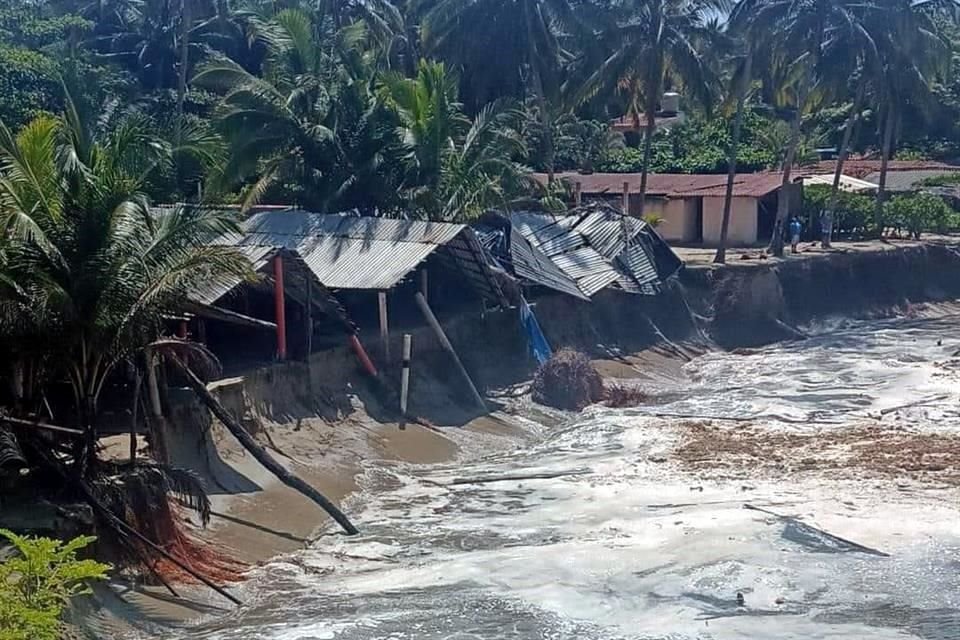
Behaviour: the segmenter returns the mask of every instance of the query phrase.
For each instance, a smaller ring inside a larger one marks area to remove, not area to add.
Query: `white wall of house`
[[[688,242],[696,240],[698,234],[697,223],[697,198],[677,199],[648,199],[645,209],[645,215],[656,215],[663,219],[656,229],[666,241],[683,242]],[[630,205],[633,209],[633,201]]]
[[[758,199],[750,197],[733,197],[732,202],[730,221],[728,231],[728,246],[748,246],[758,243]],[[724,203],[724,197],[703,197],[703,244],[708,245],[718,245],[720,240]]]

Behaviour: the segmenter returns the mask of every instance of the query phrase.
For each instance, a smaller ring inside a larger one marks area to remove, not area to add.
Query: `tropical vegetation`
[[[3,401],[18,417],[57,414],[70,432],[53,435],[25,428],[16,432],[28,458],[130,524],[128,504],[149,506],[143,513],[164,515],[166,495],[175,495],[204,515],[210,507],[192,476],[150,461],[124,466],[99,459],[103,390],[134,380],[134,397],[157,355],[181,348],[167,342],[169,315],[195,286],[233,283],[252,276],[250,263],[236,251],[207,240],[235,230],[248,209],[259,203],[295,205],[322,212],[356,210],[369,215],[467,221],[487,210],[539,198],[546,207],[561,208],[570,195],[553,179],[558,171],[641,172],[686,172],[780,171],[786,184],[797,166],[816,160],[818,147],[836,148],[838,177],[849,154],[867,154],[886,163],[899,152],[948,160],[960,155],[960,81],[950,68],[960,52],[960,32],[949,0],[394,0],[5,0],[0,12],[0,352],[8,366]],[[888,196],[883,177],[876,197],[848,195],[833,187],[808,190],[806,230],[815,228],[822,210],[838,232],[864,236],[954,229],[957,216],[934,197]],[[667,90],[681,94],[684,120],[661,127],[661,99]],[[774,232],[772,250],[782,252],[782,233]],[[67,397],[66,406],[50,407],[52,397]]]
[[[21,536],[9,531],[0,529],[0,542],[11,547],[12,556],[0,562],[0,640],[57,640],[62,637],[61,613],[73,598],[90,592],[90,583],[105,579],[110,566],[88,559],[79,559],[77,554],[95,540],[91,537],[78,537],[68,542],[44,538]]]

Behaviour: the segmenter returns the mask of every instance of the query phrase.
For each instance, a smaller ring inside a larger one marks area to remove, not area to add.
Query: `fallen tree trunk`
[[[253,457],[262,465],[286,485],[306,496],[325,510],[343,529],[349,535],[360,533],[340,509],[314,488],[290,472],[279,463],[263,448],[256,441],[213,395],[202,381],[183,363],[175,360],[185,377],[188,384],[201,400]]]

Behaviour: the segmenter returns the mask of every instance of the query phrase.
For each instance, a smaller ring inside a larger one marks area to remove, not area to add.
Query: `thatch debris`
[[[917,433],[895,428],[885,428],[875,424],[856,425],[843,429],[823,429],[808,433],[772,431],[748,424],[731,427],[704,421],[689,421],[681,424],[681,441],[674,455],[685,468],[720,475],[741,476],[747,473],[764,473],[780,475],[792,472],[828,472],[835,475],[849,474],[853,477],[909,478],[921,482],[930,482],[950,486],[960,486],[960,435]]]
[[[635,407],[647,404],[649,400],[649,395],[637,386],[627,386],[622,384],[614,383],[606,386],[604,390],[605,400],[606,406],[616,408]]]
[[[562,349],[554,354],[547,362],[540,366],[534,377],[532,385],[532,395],[535,402],[564,410],[579,410],[604,399],[604,387],[602,378],[585,354],[569,349]]]

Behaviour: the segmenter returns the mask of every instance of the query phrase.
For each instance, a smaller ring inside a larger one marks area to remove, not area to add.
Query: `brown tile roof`
[[[727,176],[718,174],[648,174],[647,195],[676,198],[704,196],[709,197],[722,197],[725,193]],[[556,174],[556,177],[571,183],[580,182],[582,193],[591,195],[604,194],[617,195],[622,194],[624,181],[628,183],[632,194],[640,191],[641,173],[603,173],[583,174],[569,172]],[[738,197],[762,197],[777,190],[781,186],[782,176],[778,172],[736,174],[733,196]],[[535,178],[544,185],[547,180],[546,174],[535,174]]]
[[[944,170],[948,171],[953,170],[960,171],[960,167],[936,161],[926,160],[889,160],[888,171],[894,172],[903,171]],[[845,161],[843,170],[844,174],[862,179],[872,173],[879,172],[881,168],[881,159],[868,159],[852,158]],[[836,160],[827,160],[799,170],[801,174],[817,173],[818,174],[835,172]]]

